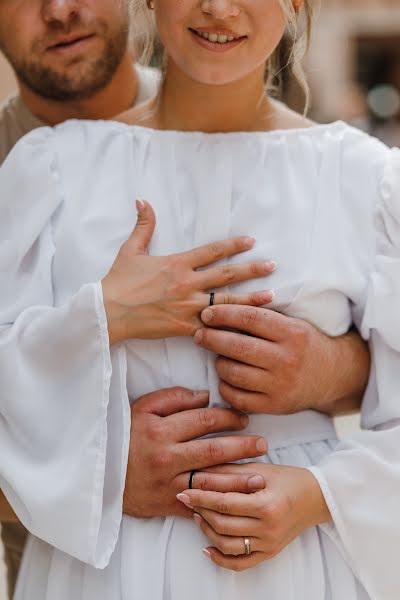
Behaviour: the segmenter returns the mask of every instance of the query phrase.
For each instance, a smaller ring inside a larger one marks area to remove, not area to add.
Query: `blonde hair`
[[[287,21],[287,29],[291,45],[287,64],[281,69],[279,60],[280,44],[267,61],[267,77],[266,86],[268,92],[280,92],[280,85],[275,83],[281,72],[284,68],[288,67],[302,90],[305,98],[305,114],[309,109],[311,97],[310,91],[303,65],[303,60],[310,46],[314,18],[317,7],[317,0],[303,0],[302,8],[298,11],[294,7],[292,0],[278,0],[282,7]],[[131,0],[132,22],[131,28],[133,45],[135,50],[136,58],[143,64],[149,64],[155,50],[160,44],[152,12],[147,5],[146,0]]]

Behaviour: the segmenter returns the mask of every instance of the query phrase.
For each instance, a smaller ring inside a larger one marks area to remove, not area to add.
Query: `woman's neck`
[[[225,85],[205,85],[192,80],[173,64],[169,64],[163,86],[159,98],[153,125],[159,129],[186,131],[202,131],[208,133],[222,132],[267,130],[273,128],[274,105],[270,101],[266,95],[262,67],[252,73],[244,79]]]

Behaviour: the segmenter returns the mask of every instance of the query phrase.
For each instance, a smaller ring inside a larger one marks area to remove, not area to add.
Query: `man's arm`
[[[19,522],[14,512],[8,502],[2,491],[0,489],[0,523],[13,522]]]
[[[358,410],[368,381],[370,362],[368,347],[354,330],[339,338],[331,338],[307,322],[280,314],[272,310],[254,307],[221,305],[205,309],[201,315],[206,327],[195,334],[196,343],[218,354],[217,371],[220,378],[220,393],[223,399],[235,409],[248,413],[289,414],[312,408],[331,415],[349,414]]]

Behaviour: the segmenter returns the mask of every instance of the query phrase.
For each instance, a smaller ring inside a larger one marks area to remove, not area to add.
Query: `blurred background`
[[[400,0],[322,0],[322,5],[307,62],[307,69],[313,97],[311,115],[316,121],[325,122],[340,119],[347,121],[380,138],[389,145],[400,146]],[[0,101],[15,90],[15,83],[10,69],[0,54]],[[302,97],[297,85],[283,72],[284,96],[290,105],[302,111]],[[338,420],[338,425],[341,435],[357,427],[358,418],[352,417]],[[0,546],[0,600],[5,600],[5,585]],[[282,55],[284,64],[285,50],[283,46]]]

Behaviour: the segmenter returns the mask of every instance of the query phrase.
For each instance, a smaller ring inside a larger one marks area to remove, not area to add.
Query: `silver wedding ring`
[[[251,555],[251,547],[249,538],[244,537],[243,540],[244,540],[245,552],[246,556]]]
[[[215,293],[211,291],[210,296],[209,306],[213,306],[214,304],[215,297]]]
[[[193,487],[194,477],[197,471],[196,470],[192,470],[189,477],[189,485],[188,489],[193,489]]]

